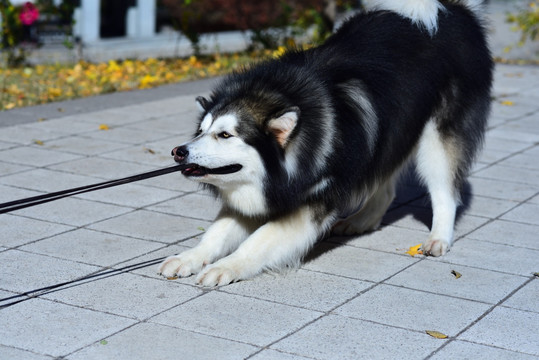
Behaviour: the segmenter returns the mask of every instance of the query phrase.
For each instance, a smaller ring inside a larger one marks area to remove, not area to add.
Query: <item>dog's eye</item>
[[[224,131],[220,133],[219,132],[218,137],[226,139],[231,137],[233,136],[229,133],[225,131]]]

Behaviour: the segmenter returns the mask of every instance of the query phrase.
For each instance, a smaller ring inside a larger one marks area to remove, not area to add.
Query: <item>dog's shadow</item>
[[[396,190],[396,197],[384,216],[380,229],[375,231],[383,231],[383,228],[404,221],[405,218],[411,217],[411,219],[424,225],[426,231],[430,231],[432,224],[432,209],[427,189],[413,170],[408,170],[402,176]],[[317,244],[304,259],[305,263],[313,261],[328,251],[340,246],[345,245],[348,241],[360,239],[365,235],[344,236],[328,235],[320,240]],[[469,209],[473,199],[472,190],[472,185],[467,181],[461,190],[460,197],[461,202],[457,210],[455,225],[458,224],[464,213]],[[326,246],[329,241],[332,246]],[[404,223],[402,227],[407,227]]]

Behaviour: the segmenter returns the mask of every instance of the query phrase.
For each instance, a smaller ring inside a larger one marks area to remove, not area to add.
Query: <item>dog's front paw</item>
[[[214,264],[209,265],[197,276],[196,280],[197,284],[201,285],[205,287],[223,286],[244,279],[241,275],[242,272],[241,267],[235,266],[229,261],[220,261]]]
[[[429,239],[422,248],[424,254],[430,256],[434,256],[436,257],[444,255],[448,250],[449,248],[449,244],[447,241],[443,240]]]
[[[178,255],[169,257],[162,262],[158,268],[158,272],[162,275],[167,278],[182,277],[187,277],[193,274],[196,274],[200,272],[205,264],[205,260],[202,256],[198,255],[191,250],[190,250]]]

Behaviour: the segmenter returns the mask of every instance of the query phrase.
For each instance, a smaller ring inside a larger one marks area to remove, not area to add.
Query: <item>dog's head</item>
[[[182,166],[182,174],[190,179],[215,186],[220,190],[221,195],[236,191],[241,188],[249,190],[249,194],[243,193],[251,198],[264,199],[264,180],[270,172],[281,172],[281,163],[285,155],[285,149],[297,124],[299,115],[299,108],[291,107],[279,110],[264,110],[259,107],[254,110],[252,105],[241,101],[225,104],[213,102],[202,97],[198,97],[197,102],[200,112],[200,120],[198,129],[193,139],[173,149],[172,153],[174,160]],[[273,115],[268,115],[273,111]]]

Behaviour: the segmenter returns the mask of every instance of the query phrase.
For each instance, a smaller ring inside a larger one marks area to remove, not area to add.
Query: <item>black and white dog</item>
[[[223,285],[252,277],[262,272],[297,265],[316,241],[330,230],[337,234],[358,234],[376,229],[395,195],[395,185],[400,172],[409,160],[414,157],[418,173],[428,189],[433,209],[432,229],[423,247],[425,254],[442,256],[451,245],[460,189],[482,142],[489,110],[493,63],[486,43],[478,2],[470,0],[371,0],[370,10],[349,20],[321,46],[305,51],[292,51],[279,58],[230,75],[220,82],[209,99],[197,98],[201,111],[199,127],[193,140],[173,149],[174,160],[183,165],[183,175],[204,184],[223,200],[223,207],[214,224],[205,232],[199,245],[163,262],[158,270],[166,277],[197,275],[197,282],[205,286]]]

